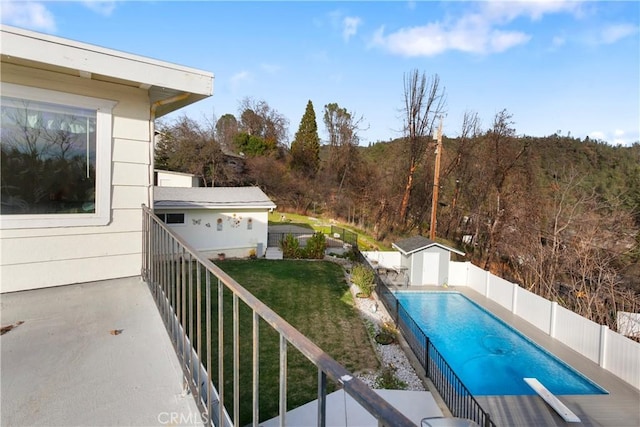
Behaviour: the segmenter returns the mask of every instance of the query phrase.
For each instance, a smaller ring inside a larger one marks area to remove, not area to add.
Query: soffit
[[[150,102],[157,103],[156,118],[207,97],[213,93],[213,74],[203,71],[96,46],[6,26],[2,26],[1,54],[3,63],[10,63],[27,67],[143,89],[148,91]]]

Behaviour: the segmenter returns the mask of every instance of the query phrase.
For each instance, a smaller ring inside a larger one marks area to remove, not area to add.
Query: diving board
[[[567,422],[581,422],[580,418],[577,416],[568,408],[554,395],[543,385],[535,378],[523,378],[524,381],[548,404]]]

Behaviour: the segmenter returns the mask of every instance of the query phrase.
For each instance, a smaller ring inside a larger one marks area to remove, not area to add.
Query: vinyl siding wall
[[[194,209],[181,210],[177,209],[163,209],[157,208],[155,213],[185,213],[185,224],[168,224],[171,228],[197,250],[209,258],[215,258],[218,253],[224,252],[227,257],[248,257],[251,249],[257,249],[261,245],[263,253],[266,249],[268,237],[268,213],[266,209],[262,211],[241,209],[236,210]],[[222,230],[218,232],[217,225],[220,218],[222,222]],[[252,229],[248,229],[247,223],[250,218],[252,222]],[[265,255],[261,252],[258,256]]]
[[[150,107],[147,92],[141,89],[8,64],[2,64],[2,81],[98,98],[114,100],[118,102],[112,111],[111,208],[109,225],[102,226],[37,228],[33,229],[9,229],[0,231],[0,266],[1,292],[8,292],[138,275],[141,267],[141,249],[142,227],[141,204],[149,204],[150,164]]]

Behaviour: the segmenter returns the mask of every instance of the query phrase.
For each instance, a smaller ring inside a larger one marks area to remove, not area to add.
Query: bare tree
[[[289,123],[285,116],[270,107],[266,101],[262,100],[257,101],[247,97],[240,102],[239,111],[240,120],[239,127],[241,132],[260,137],[269,142],[279,145],[285,146],[288,142],[288,127]]]
[[[345,182],[347,175],[357,161],[359,140],[358,134],[362,117],[355,119],[352,113],[341,107],[336,103],[325,104],[323,120],[329,137],[329,167],[335,172],[337,180],[339,183],[337,193],[339,197]]]
[[[451,238],[456,225],[460,223],[462,219],[460,211],[457,207],[461,189],[464,185],[470,181],[473,174],[471,161],[473,156],[473,150],[478,138],[481,134],[480,121],[477,112],[468,111],[464,113],[462,126],[460,135],[457,142],[456,149],[452,154],[448,156],[441,178],[443,182],[448,180],[451,175],[454,179],[453,190],[451,194],[451,199],[447,209],[442,212],[446,217],[442,221],[446,224],[445,237]]]
[[[427,80],[427,75],[415,69],[404,76],[404,105],[403,109],[404,119],[404,138],[406,146],[407,161],[406,166],[406,179],[399,211],[399,218],[402,223],[406,222],[411,193],[415,185],[414,180],[417,169],[426,156],[426,147],[429,137],[433,132],[435,120],[444,113],[446,101],[444,88],[440,88],[440,80],[437,74]]]
[[[214,186],[217,179],[224,179],[226,175],[223,154],[214,137],[214,130],[212,126],[205,126],[183,115],[172,124],[162,124],[158,126],[160,137],[156,151],[156,163],[162,167],[166,167],[170,170],[191,173],[201,179],[205,186]]]
[[[484,142],[487,153],[486,161],[489,167],[487,178],[492,193],[490,201],[493,205],[488,212],[489,222],[487,243],[485,247],[484,269],[488,269],[492,260],[502,226],[506,203],[505,196],[508,181],[513,175],[516,168],[521,165],[520,161],[527,148],[527,143],[517,139],[512,116],[505,109],[496,114],[492,129],[486,134]]]

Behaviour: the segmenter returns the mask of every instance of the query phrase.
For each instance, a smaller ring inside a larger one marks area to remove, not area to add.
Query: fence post
[[[512,302],[512,312],[513,314],[517,314],[517,302],[518,290],[519,286],[517,284],[513,283]]]
[[[599,360],[599,366],[606,369],[606,358],[607,338],[609,330],[608,325],[601,325],[600,332],[600,337]]]
[[[491,273],[488,271],[486,271],[485,292],[485,296],[486,298],[490,298],[489,295],[490,281]]]
[[[555,338],[556,320],[556,313],[557,307],[558,305],[556,301],[552,301],[551,303],[550,324],[549,331],[549,335],[553,338]]]
[[[424,335],[425,337],[425,346],[424,350],[425,352],[424,356],[425,366],[424,365],[425,371],[425,376],[430,379],[429,366],[429,344],[430,342],[428,336]]]

